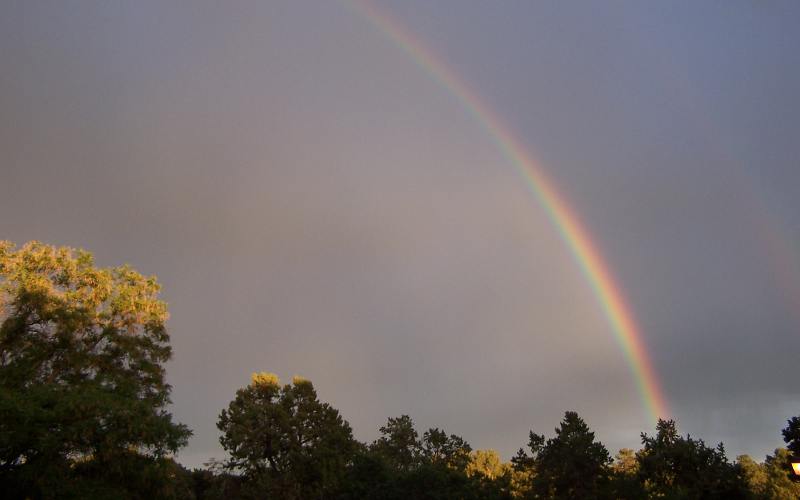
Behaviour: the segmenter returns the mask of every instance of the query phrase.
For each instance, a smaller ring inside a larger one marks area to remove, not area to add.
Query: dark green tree
[[[204,464],[209,468],[201,469],[196,469],[191,472],[191,484],[194,500],[220,500],[237,499],[242,497],[241,490],[241,477],[230,473],[224,470],[224,464],[217,467],[217,463]]]
[[[695,440],[689,436],[683,437],[678,434],[676,423],[672,420],[659,420],[657,424],[657,432],[655,436],[642,435],[643,448],[637,453],[638,473],[650,496],[675,499],[721,499],[746,498],[748,494],[746,485],[737,468],[728,462],[722,443],[715,448],[708,447],[701,439]]]
[[[470,460],[471,447],[464,439],[454,434],[448,436],[446,432],[437,428],[432,428],[424,433],[421,445],[421,451],[422,459],[427,463],[438,465],[443,465],[461,471],[465,469]]]
[[[478,478],[472,479],[465,472],[470,456],[471,446],[460,437],[435,428],[426,431],[420,441],[412,419],[406,415],[395,418],[389,418],[387,424],[380,428],[381,437],[362,450],[349,472],[347,498],[395,499],[420,498],[433,499],[466,498],[496,498],[488,494],[491,490],[480,482]]]
[[[352,461],[358,445],[353,438],[350,426],[332,406],[319,401],[312,382],[295,376],[292,384],[281,386],[276,375],[262,373],[254,374],[251,385],[237,391],[236,396],[227,409],[222,411],[217,425],[223,434],[219,441],[231,456],[225,467],[230,470],[243,472],[245,481],[244,488],[246,493],[255,498],[308,499],[319,498],[331,498],[340,492],[347,467]]]
[[[611,460],[609,453],[602,443],[596,441],[594,434],[576,412],[567,411],[559,427],[555,429],[555,436],[546,442],[544,436],[530,432],[529,446],[533,457],[528,457],[524,452],[517,455],[513,461],[517,467],[531,466],[533,475],[532,494],[537,498],[596,498],[601,496]]]
[[[174,423],[165,408],[169,403],[170,386],[165,382],[163,364],[172,356],[165,324],[167,317],[166,304],[158,299],[159,286],[155,278],[143,276],[126,266],[108,269],[96,268],[90,253],[31,242],[18,249],[10,242],[0,242],[0,479],[7,497],[113,496],[119,498],[147,493],[135,491],[142,482],[127,483],[117,464],[136,461],[139,474],[150,474],[145,469],[151,465],[155,468],[145,482],[153,486],[164,465],[161,458],[185,445],[191,432],[183,425]]]
[[[414,427],[413,419],[406,414],[396,418],[389,418],[386,425],[380,428],[381,437],[372,443],[370,450],[375,454],[383,459],[394,468],[400,471],[409,471],[420,465],[422,454],[422,446],[418,438],[418,434]]]
[[[787,421],[787,427],[782,430],[782,434],[784,442],[787,443],[787,449],[795,455],[800,456],[800,416],[795,416]]]
[[[400,489],[405,498],[429,498],[433,499],[468,498],[479,498],[481,484],[477,481],[471,481],[465,470],[470,458],[471,446],[462,438],[453,434],[448,435],[445,431],[436,428],[432,428],[425,432],[419,446],[419,456],[417,465],[399,476]]]
[[[375,499],[388,500],[405,498],[397,485],[397,470],[391,467],[384,458],[371,451],[368,447],[362,445],[356,453],[351,464],[348,468],[344,482],[345,486],[344,491],[341,497],[350,500]]]

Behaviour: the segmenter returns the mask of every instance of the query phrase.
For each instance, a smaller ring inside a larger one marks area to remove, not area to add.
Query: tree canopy
[[[172,356],[165,324],[168,315],[165,303],[158,298],[160,287],[155,278],[143,276],[129,267],[97,268],[89,252],[31,242],[18,249],[9,242],[0,242],[0,447],[0,473],[3,483],[23,495],[42,496],[45,490],[64,497],[82,481],[90,481],[97,469],[104,469],[106,477],[124,460],[139,460],[151,464],[186,444],[190,432],[185,426],[173,422],[167,409],[170,391],[163,365]]]
[[[787,444],[787,449],[797,456],[800,456],[800,416],[795,416],[787,421],[787,427],[782,430],[783,441]]]
[[[643,480],[650,496],[676,498],[736,498],[741,496],[744,489],[735,467],[727,459],[724,448],[721,443],[714,448],[707,447],[702,439],[694,439],[690,436],[683,437],[678,434],[676,422],[672,420],[658,420],[655,437],[642,433],[642,448],[637,455],[639,477]]]
[[[555,430],[555,436],[547,440],[542,436],[531,432],[529,436],[529,446],[533,457],[527,462],[535,475],[533,492],[538,496],[544,498],[597,498],[611,460],[610,456],[604,445],[596,440],[585,421],[575,411],[567,411],[559,426]],[[524,455],[518,457],[518,463],[525,463]]]
[[[226,466],[230,470],[243,472],[251,487],[266,494],[285,499],[328,498],[339,491],[340,481],[357,448],[350,426],[333,407],[318,400],[317,394],[311,382],[296,376],[292,383],[281,386],[277,375],[266,373],[253,374],[251,385],[237,391],[235,398],[219,416],[218,427],[223,434],[219,441],[231,456]]]

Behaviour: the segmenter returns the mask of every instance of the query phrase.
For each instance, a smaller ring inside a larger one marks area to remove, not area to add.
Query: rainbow
[[[569,249],[598,300],[633,374],[642,402],[652,423],[669,415],[665,398],[646,350],[635,318],[602,256],[574,212],[547,177],[541,167],[523,147],[520,142],[497,115],[475,94],[461,78],[389,14],[367,0],[351,0],[345,3],[378,29],[443,87],[455,96],[464,108],[485,130],[500,150],[522,177]]]

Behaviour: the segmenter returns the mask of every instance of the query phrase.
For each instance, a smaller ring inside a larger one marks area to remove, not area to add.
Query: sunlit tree
[[[465,470],[467,476],[477,482],[477,486],[483,496],[497,498],[524,498],[528,490],[529,477],[527,471],[516,471],[511,462],[503,462],[496,450],[475,450],[470,455],[470,460]]]
[[[6,494],[40,497],[65,496],[77,490],[89,495],[87,481],[108,492],[140,486],[126,483],[135,479],[120,464],[135,463],[139,473],[149,464],[164,472],[171,466],[162,457],[185,445],[190,432],[184,425],[174,423],[167,409],[171,387],[165,382],[163,364],[172,356],[165,324],[167,307],[158,297],[160,287],[155,278],[143,276],[129,267],[97,268],[88,252],[31,242],[19,248],[8,242],[0,242],[0,475]],[[153,487],[158,470],[141,480]]]
[[[606,496],[613,498],[633,499],[646,497],[644,486],[638,476],[638,464],[635,451],[629,448],[622,448],[618,452],[610,469],[610,474],[608,488]]]
[[[505,474],[511,468],[511,464],[503,463],[498,453],[494,450],[476,450],[470,454],[469,461],[465,470],[468,476],[481,476],[493,480]]]
[[[737,458],[737,465],[740,474],[753,498],[775,500],[795,500],[800,498],[800,483],[793,482],[789,475],[790,463],[790,451],[784,448],[775,449],[773,456],[769,454],[763,464],[756,463],[751,457],[744,455]]]

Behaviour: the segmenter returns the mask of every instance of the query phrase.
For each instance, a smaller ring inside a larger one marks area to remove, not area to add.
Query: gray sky
[[[196,432],[179,459],[192,467],[223,454],[218,444],[217,416],[256,370],[312,379],[321,397],[340,410],[362,440],[372,440],[387,417],[410,413],[421,430],[436,426],[461,435],[477,448],[496,448],[507,458],[527,441],[528,430],[550,434],[565,410],[577,410],[612,452],[623,446],[638,448],[640,431],[653,431],[628,366],[595,297],[556,232],[517,174],[473,116],[378,29],[340,2],[10,2],[0,4],[0,237],[21,243],[31,239],[89,249],[103,266],[125,263],[160,278],[169,307],[174,359],[168,366],[176,418]],[[795,2],[450,2],[397,1],[380,3],[467,82],[539,159],[591,233],[640,322],[646,346],[680,430],[760,459],[781,442],[779,433],[789,416],[800,414],[796,356],[800,349],[800,70],[800,5]]]

